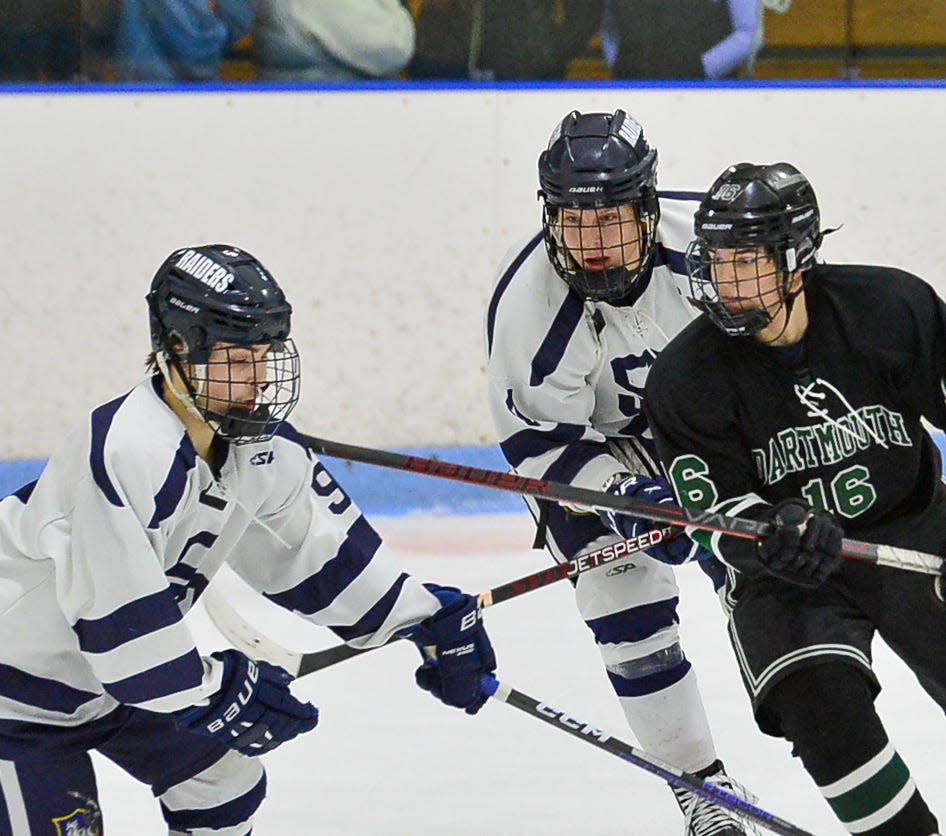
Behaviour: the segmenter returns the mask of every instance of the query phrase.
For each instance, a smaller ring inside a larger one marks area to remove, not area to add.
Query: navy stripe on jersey
[[[559,423],[549,430],[540,430],[528,429],[519,431],[500,443],[503,454],[513,468],[520,466],[526,459],[538,456],[547,451],[579,440],[585,432],[585,427],[573,424]]]
[[[209,579],[194,567],[186,563],[180,562],[174,566],[165,573],[172,583],[172,591],[175,599],[179,604],[186,596],[188,589],[193,589],[197,598],[209,584]]]
[[[51,711],[72,714],[82,705],[98,697],[98,694],[71,687],[65,683],[34,675],[15,667],[0,663],[0,695],[24,704]]]
[[[319,571],[289,590],[277,593],[265,593],[266,597],[283,607],[309,616],[331,605],[335,598],[351,584],[369,564],[380,547],[382,539],[361,514],[351,526],[335,557],[326,562]]]
[[[570,559],[588,548],[592,542],[605,535],[613,536],[613,532],[601,521],[597,514],[576,515],[565,511],[558,503],[546,500],[537,500],[546,503],[548,510],[548,529],[558,549],[565,557]]]
[[[624,306],[632,306],[637,302],[647,289],[653,276],[653,268],[664,263],[661,259],[661,247],[658,245],[654,252],[654,255],[650,265],[636,280],[631,287],[630,293],[627,299],[621,304]]]
[[[38,480],[33,480],[15,491],[12,495],[24,504],[27,503],[35,488]]]
[[[598,644],[610,644],[641,641],[648,638],[678,622],[676,612],[678,597],[634,607],[595,619],[591,619],[585,622],[593,632]]]
[[[679,251],[667,248],[665,247],[663,251],[666,259],[666,262],[674,273],[684,276],[688,275],[685,254]]]
[[[500,300],[515,274],[535,248],[544,239],[541,231],[532,239],[516,257],[504,273],[497,284],[488,307],[487,318],[487,338],[488,354],[491,354],[496,314]]]
[[[199,545],[208,550],[220,535],[209,531],[202,531],[188,538],[178,559],[178,563],[182,562],[192,546]]]
[[[558,366],[576,329],[583,319],[584,306],[580,296],[569,290],[548,331],[531,362],[530,386],[539,386],[547,376],[553,373]]]
[[[13,833],[13,828],[8,810],[8,803],[3,798],[3,793],[2,782],[0,782],[0,833]],[[0,724],[0,736],[4,735]]]
[[[668,199],[683,200],[702,201],[705,196],[705,192],[689,191],[666,191],[658,190],[658,200]]]
[[[98,619],[79,619],[73,626],[82,650],[89,653],[104,653],[142,636],[164,628],[181,620],[182,615],[166,588],[145,597],[129,602],[108,615]]]
[[[108,474],[105,462],[105,444],[107,435],[115,415],[128,396],[127,394],[95,409],[91,415],[91,435],[90,466],[92,474],[96,484],[111,504],[117,507],[123,507],[123,503]]]
[[[194,808],[171,810],[162,802],[161,807],[165,821],[175,832],[188,833],[198,829],[221,830],[234,827],[249,820],[262,803],[266,794],[267,782],[265,772],[251,789],[239,797],[214,807],[198,809]]]
[[[284,421],[276,427],[275,435],[300,446],[306,451],[307,456],[311,459],[312,455],[311,451],[297,430],[289,423]]]
[[[141,703],[200,686],[204,673],[203,663],[196,648],[175,659],[168,661],[150,669],[111,683],[103,683],[107,692],[118,701],[127,704]]]
[[[379,630],[393,608],[399,596],[404,583],[409,576],[403,572],[384,596],[357,622],[349,627],[332,627],[333,632],[346,642],[357,638],[371,634]]]
[[[196,452],[188,435],[185,433],[177,450],[168,473],[162,485],[154,499],[155,509],[154,513],[148,524],[148,529],[156,529],[162,521],[171,516],[181,499],[187,483],[188,473],[195,466]]]
[[[546,480],[567,483],[571,483],[574,478],[588,462],[601,455],[610,455],[609,448],[603,443],[591,441],[576,441],[565,448],[560,456],[547,468],[542,478]]]

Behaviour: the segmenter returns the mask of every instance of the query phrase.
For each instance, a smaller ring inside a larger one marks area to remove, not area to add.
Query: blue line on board
[[[682,90],[723,89],[736,90],[769,89],[844,90],[882,89],[896,90],[913,89],[946,89],[946,80],[938,79],[776,80],[681,81],[618,79],[614,80],[536,81],[407,80],[339,82],[265,82],[260,81],[167,83],[157,82],[101,83],[86,82],[64,83],[18,83],[0,84],[0,95],[122,95],[165,94],[194,95],[221,93],[232,94],[277,94],[299,92],[340,93],[431,92],[495,92],[577,90],[636,90],[659,89]]]

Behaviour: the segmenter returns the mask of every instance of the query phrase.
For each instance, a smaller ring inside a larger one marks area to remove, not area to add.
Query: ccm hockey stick
[[[520,476],[514,473],[482,469],[435,459],[355,446],[300,434],[301,441],[313,451],[323,455],[472,484],[598,509],[609,509],[662,523],[720,533],[725,535],[755,540],[768,536],[772,530],[771,524],[750,519],[649,502],[556,482]],[[841,556],[885,566],[940,577],[946,575],[946,561],[940,556],[904,548],[868,543],[845,538],[842,543]]]
[[[656,775],[672,786],[688,790],[744,819],[756,822],[772,832],[789,836],[813,836],[808,833],[716,785],[674,767],[569,715],[499,682],[492,675],[484,675],[482,682],[483,692],[493,698],[506,703],[562,731],[570,734]],[[284,648],[246,622],[220,593],[210,586],[202,594],[209,615],[225,638],[236,648],[252,658],[261,659],[280,666],[292,673],[301,655]]]
[[[813,835],[772,814],[731,792],[693,774],[681,770],[566,713],[508,686],[489,675],[483,675],[482,692],[493,698],[504,702],[554,727],[654,774],[671,786],[686,790],[745,819],[758,823],[770,831],[787,836],[811,836]]]
[[[240,648],[251,648],[247,655],[259,654],[266,660],[277,659],[276,663],[297,678],[380,648],[400,639],[395,636],[384,645],[360,649],[341,644],[319,651],[296,652],[280,647],[263,636],[237,614],[215,589],[210,585],[201,596],[208,614],[223,635]],[[601,566],[618,561],[656,545],[672,533],[672,528],[666,528],[648,532],[635,538],[616,542],[578,556],[570,561],[549,567],[485,591],[477,596],[479,607],[486,608],[566,578],[573,578]],[[623,571],[630,566],[622,561],[613,571]]]

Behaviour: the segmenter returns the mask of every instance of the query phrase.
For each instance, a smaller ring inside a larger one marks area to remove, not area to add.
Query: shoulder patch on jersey
[[[61,817],[54,817],[50,820],[55,827],[57,836],[98,836],[102,833],[101,826],[101,816],[97,804],[90,799],[86,799],[86,806],[78,807],[68,814]]]

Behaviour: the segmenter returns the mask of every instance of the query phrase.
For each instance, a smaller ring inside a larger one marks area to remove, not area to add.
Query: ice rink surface
[[[475,718],[444,707],[414,686],[413,671],[420,659],[412,645],[400,643],[301,678],[293,691],[321,708],[319,728],[265,756],[270,791],[257,819],[254,836],[445,836],[516,834],[527,836],[680,836],[683,822],[669,789],[656,777],[503,704],[490,702]],[[756,731],[726,636],[724,615],[707,577],[695,566],[678,569],[682,643],[697,672],[719,752],[731,774],[758,794],[760,806],[818,835],[844,833],[784,741],[768,738]],[[589,631],[578,617],[569,581],[562,581],[488,609],[485,618],[499,658],[498,678],[514,687],[636,746],[608,683]],[[416,577],[479,592],[547,566],[546,554],[531,550],[532,526],[525,514],[487,516],[375,518],[371,520]],[[912,673],[877,639],[874,665],[884,687],[877,704],[893,741],[940,820],[946,822],[946,724],[942,713],[921,690]],[[113,836],[159,836],[166,832],[151,793],[104,759],[96,758],[107,833]],[[260,598],[229,574],[216,582],[250,619],[292,650],[315,650],[338,643],[329,630],[311,627]],[[204,653],[226,645],[199,605],[188,618]]]

